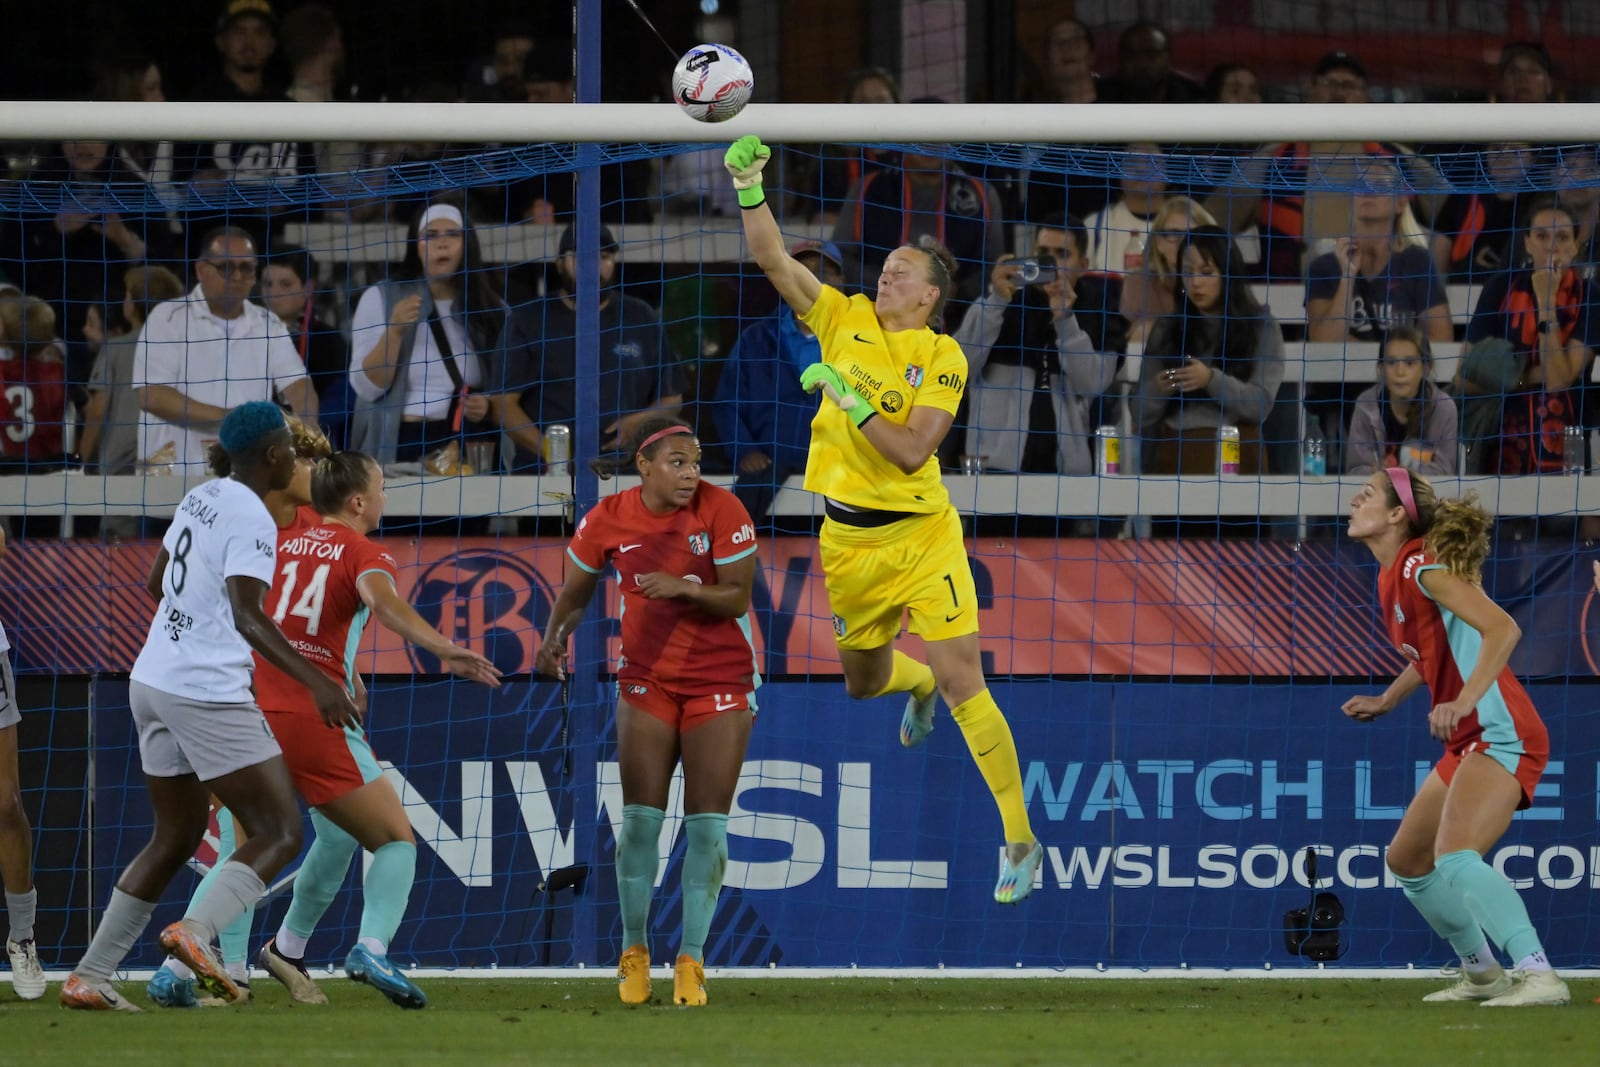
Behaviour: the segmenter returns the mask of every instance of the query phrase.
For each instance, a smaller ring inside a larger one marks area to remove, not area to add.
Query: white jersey
[[[162,543],[170,558],[162,578],[163,597],[129,678],[160,691],[209,703],[246,703],[251,701],[252,651],[235,626],[225,581],[232,576],[254,577],[269,586],[274,575],[277,529],[262,499],[242,483],[228,478],[211,480],[187,492]]]

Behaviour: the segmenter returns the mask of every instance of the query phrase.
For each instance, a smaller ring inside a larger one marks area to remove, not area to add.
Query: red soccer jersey
[[[289,525],[279,528],[279,538],[280,544],[285,538],[297,533],[321,525],[323,521],[321,515],[312,507],[308,505],[301,505],[296,508],[294,516]]]
[[[1410,661],[1426,683],[1434,706],[1459,698],[1465,680],[1476,666],[1482,638],[1477,630],[1431,599],[1420,584],[1420,575],[1427,570],[1442,567],[1424,548],[1420,537],[1406,544],[1394,564],[1379,575],[1380,606],[1392,644]],[[1491,685],[1474,712],[1462,718],[1446,747],[1455,750],[1479,740],[1502,746],[1544,732],[1544,726],[1528,694],[1507,665]]]
[[[639,576],[661,571],[707,585],[717,583],[716,566],[732,563],[756,551],[756,532],[746,509],[730,491],[702,480],[688,505],[665,515],[652,513],[644,504],[638,487],[604,499],[585,516],[567,550],[570,558],[589,573],[600,574],[609,562],[615,568],[623,597],[621,654],[617,669],[619,679],[648,675],[683,696],[753,690],[756,667],[746,619],[719,618],[703,613],[682,599],[648,599],[636,591]]]
[[[66,399],[65,368],[60,361],[19,358],[8,348],[0,347],[0,394],[4,398],[0,412],[0,452],[7,460],[29,462],[59,461],[63,454],[63,432]]]
[[[267,599],[267,607],[292,647],[348,689],[355,653],[369,613],[357,590],[357,580],[368,571],[380,571],[396,579],[398,566],[392,556],[365,536],[342,524],[329,523],[298,530],[292,526],[280,531],[276,564],[278,568]],[[256,660],[255,687],[259,706],[266,710],[317,713],[306,689],[257,655]]]

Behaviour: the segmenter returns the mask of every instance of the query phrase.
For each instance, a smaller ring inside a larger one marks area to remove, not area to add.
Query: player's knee
[[[882,686],[873,679],[853,678],[847,675],[845,683],[848,696],[853,699],[869,699],[881,692]]]
[[[0,827],[9,831],[27,827],[27,822],[20,792],[16,790],[0,790]]]
[[[1433,870],[1434,862],[1433,853],[1416,850],[1399,849],[1391,846],[1385,856],[1385,862],[1389,871],[1397,877],[1408,878],[1421,878]]]
[[[147,849],[162,868],[176,869],[193,856],[204,838],[205,825],[164,825],[158,820]]]
[[[290,859],[299,854],[303,846],[303,831],[301,822],[297,817],[281,830],[281,845],[287,850]]]
[[[303,843],[302,822],[297,818],[292,820],[275,820],[252,839],[267,854],[270,863],[280,867],[285,866],[300,853]]]

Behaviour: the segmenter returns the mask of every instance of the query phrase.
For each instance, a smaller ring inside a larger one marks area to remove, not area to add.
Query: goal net
[[[766,685],[730,822],[729,865],[707,963],[836,967],[1305,966],[1286,946],[1286,913],[1309,908],[1351,966],[1405,966],[1446,956],[1383,865],[1404,806],[1437,757],[1422,695],[1370,726],[1340,714],[1351,695],[1380,692],[1404,666],[1376,612],[1376,564],[1343,534],[1349,500],[1378,465],[1425,471],[1445,497],[1471,492],[1497,517],[1483,585],[1522,629],[1513,664],[1551,728],[1552,761],[1534,799],[1489,858],[1521,891],[1559,966],[1595,964],[1589,894],[1600,882],[1593,809],[1600,745],[1591,699],[1592,434],[1598,166],[1582,134],[1544,143],[1401,145],[1393,128],[1318,127],[1271,108],[1247,109],[1270,150],[1206,132],[1214,108],[1170,133],[1070,135],[1044,112],[903,104],[905,117],[833,107],[753,107],[728,127],[778,142],[765,187],[794,253],[846,291],[872,290],[885,253],[931,233],[959,263],[944,327],[964,340],[968,397],[938,454],[978,581],[984,667],[1016,737],[1029,815],[1048,852],[1037,894],[1017,910],[991,903],[1002,833],[985,785],[944,709],[925,749],[899,749],[897,701],[847,699],[815,545],[821,502],[800,489],[806,426],[817,402],[795,387],[806,339],[746,254],[719,141],[668,107],[533,110],[586,140],[497,148],[356,142],[356,169],[178,186],[103,180],[93,153],[154,152],[161,143],[96,146],[74,125],[59,167],[0,188],[10,226],[0,308],[2,507],[12,532],[0,602],[17,667],[25,805],[39,837],[42,953],[53,967],[75,960],[117,873],[143,845],[151,822],[127,705],[127,673],[151,621],[144,579],[174,505],[204,471],[169,452],[145,395],[158,384],[224,407],[249,397],[315,396],[316,422],[347,447],[383,388],[353,380],[394,316],[392,287],[427,284],[428,254],[413,237],[430,205],[454,205],[466,266],[434,295],[469,394],[513,397],[521,422],[454,420],[454,383],[427,339],[389,455],[384,545],[400,560],[401,593],[449,637],[486,653],[509,677],[498,692],[442,677],[439,663],[374,625],[361,643],[372,746],[407,806],[420,843],[417,885],[394,951],[400,962],[467,968],[610,963],[620,938],[612,864],[622,805],[612,720],[619,596],[609,581],[578,635],[571,690],[531,673],[575,518],[630,477],[597,481],[588,463],[620,455],[639,411],[671,407],[698,428],[707,476],[755,505],[761,555],[750,622]],[[676,944],[683,842],[681,779],[671,792],[651,934]],[[355,891],[336,900],[309,958],[334,960],[354,938],[360,905]],[[330,136],[309,110],[303,135],[261,134],[284,157]],[[1556,346],[1541,348],[1539,267],[1554,277]],[[180,878],[155,920],[176,917],[191,881]],[[276,926],[283,893],[263,902],[257,930]]]

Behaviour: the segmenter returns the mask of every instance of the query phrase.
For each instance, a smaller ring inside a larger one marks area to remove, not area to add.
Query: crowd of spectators
[[[1600,425],[1590,370],[1600,333],[1591,305],[1600,224],[1600,167],[1593,153],[1502,142],[1482,155],[1494,192],[1454,193],[1429,158],[1440,146],[1306,142],[1239,148],[1137,144],[1108,153],[1116,178],[1083,178],[1046,165],[1006,169],[931,155],[832,145],[783,147],[768,174],[772,200],[810,267],[827,282],[872,291],[884,255],[928,235],[952,250],[959,267],[943,327],[964,344],[972,388],[941,458],[980,457],[984,471],[1092,473],[1097,427],[1119,426],[1144,472],[1215,472],[1222,426],[1238,429],[1243,472],[1295,473],[1307,424],[1326,434],[1330,467],[1358,472],[1392,460],[1438,475],[1468,469],[1525,475],[1572,468],[1563,430]],[[816,342],[792,316],[735,289],[692,312],[737,321],[737,343],[681,349],[661,310],[673,273],[626,258],[609,225],[736,214],[716,149],[602,168],[599,276],[578,278],[570,174],[475,184],[459,195],[382,188],[388,164],[464,157],[492,146],[219,140],[187,144],[75,140],[40,147],[30,176],[60,180],[69,206],[0,223],[0,373],[8,387],[0,441],[8,471],[82,463],[105,474],[197,471],[220,418],[244,400],[273,398],[389,464],[423,464],[442,448],[489,441],[492,470],[539,472],[542,428],[575,421],[578,288],[599,285],[602,451],[620,450],[640,419],[682,411],[700,424],[710,468],[724,465],[753,514],[766,515],[778,486],[801,469],[810,402],[792,382]],[[215,25],[216,65],[184,95],[208,101],[333,101],[347,83],[344,36],[334,7],[304,2],[281,14],[269,0],[227,0]],[[1120,31],[1115,71],[1096,71],[1094,27],[1063,17],[1047,33],[1041,97],[1059,103],[1258,103],[1271,89],[1245,64],[1177,71],[1162,26],[1142,21]],[[418,98],[554,103],[573,99],[572,43],[514,23],[501,26],[462,85],[419,88]],[[407,226],[400,264],[340,275],[288,240],[294,224],[321,219]],[[1285,340],[1372,344],[1373,373],[1319,387],[1284,381]],[[1556,69],[1542,46],[1513,41],[1502,51],[1492,99],[1529,103],[1556,99]],[[564,225],[555,260],[534,266],[486,262],[479,227]],[[127,50],[98,64],[92,98],[161,101],[168,85],[156,63]],[[1334,51],[1310,68],[1297,96],[1324,104],[1366,101],[1372,89],[1359,57]],[[225,190],[287,190],[316,174],[325,193],[314,201],[246,194],[253,207],[175,208]],[[840,100],[897,104],[905,99],[892,72],[872,66],[851,74]],[[1166,158],[1200,151],[1230,164],[1210,183],[1174,179]],[[1258,290],[1273,282],[1303,286],[1302,315],[1281,323]],[[1357,194],[1294,187],[1312,172],[1365,183]],[[1475,285],[1477,306],[1452,318],[1449,285]],[[1443,351],[1463,356],[1455,381],[1436,381],[1433,360]],[[1556,195],[1526,192],[1553,175]]]

